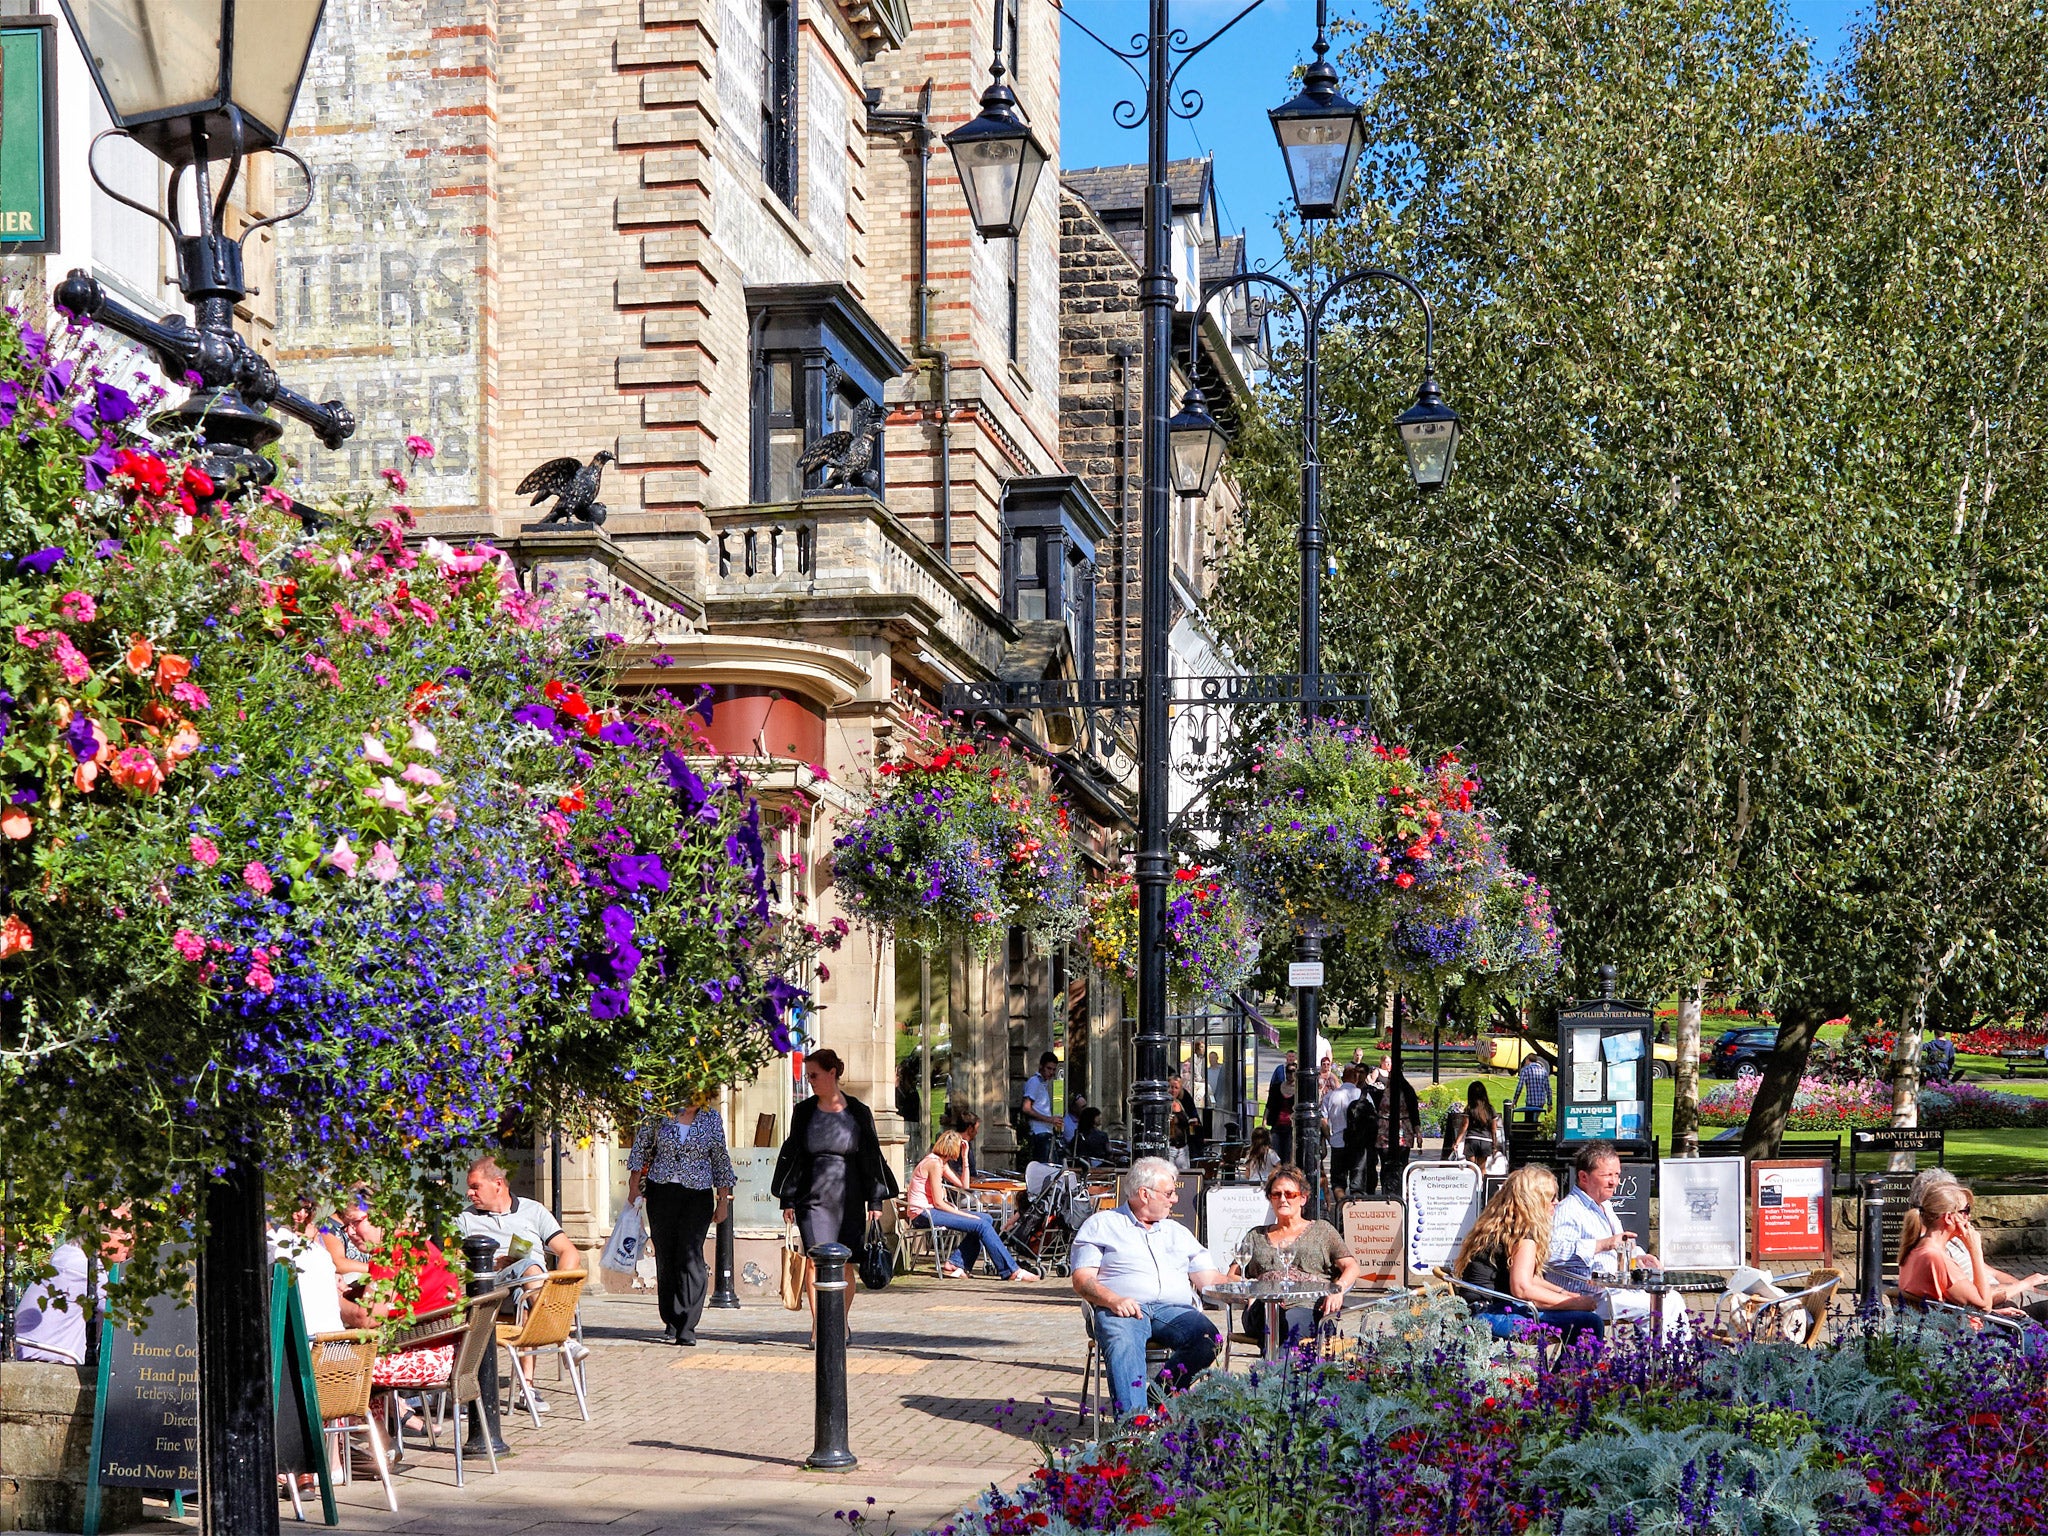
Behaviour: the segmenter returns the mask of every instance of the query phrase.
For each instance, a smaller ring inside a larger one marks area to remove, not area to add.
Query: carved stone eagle
[[[799,473],[806,483],[811,474],[823,467],[827,472],[817,489],[828,490],[838,486],[856,486],[868,484],[868,471],[878,452],[884,412],[880,406],[869,400],[861,400],[853,409],[849,429],[823,434],[798,460]]]
[[[537,506],[552,496],[556,503],[542,522],[547,523],[578,521],[597,526],[606,521],[606,506],[595,500],[605,465],[616,460],[610,451],[599,450],[586,465],[573,457],[561,457],[547,461],[530,472],[517,486],[516,495],[532,495],[531,505]]]

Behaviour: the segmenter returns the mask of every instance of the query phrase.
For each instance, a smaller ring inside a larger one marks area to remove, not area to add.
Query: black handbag
[[[870,1290],[884,1289],[893,1278],[894,1268],[893,1255],[883,1236],[879,1217],[871,1213],[868,1219],[866,1235],[858,1266],[858,1274],[863,1285]]]

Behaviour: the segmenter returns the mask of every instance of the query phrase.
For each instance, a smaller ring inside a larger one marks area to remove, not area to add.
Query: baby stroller
[[[1026,1170],[1027,1196],[1009,1223],[999,1233],[1015,1259],[1041,1275],[1064,1276],[1071,1274],[1070,1255],[1072,1239],[1095,1207],[1084,1178],[1072,1171],[1049,1164],[1033,1164]]]

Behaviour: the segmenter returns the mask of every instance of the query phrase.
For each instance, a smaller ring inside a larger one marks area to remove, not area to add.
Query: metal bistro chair
[[[559,1270],[549,1273],[530,1300],[526,1315],[519,1323],[499,1323],[496,1330],[497,1342],[508,1351],[516,1384],[536,1429],[540,1427],[539,1410],[530,1367],[541,1350],[556,1351],[559,1381],[564,1368],[576,1394],[582,1419],[589,1421],[582,1360],[587,1350],[574,1339],[577,1306],[588,1272]]]
[[[1094,1437],[1100,1439],[1104,1397],[1111,1397],[1107,1375],[1106,1360],[1099,1346],[1094,1307],[1084,1299],[1081,1303],[1086,1341],[1083,1381],[1077,1411],[1077,1428],[1091,1424]],[[1172,1351],[1163,1345],[1148,1340],[1145,1350],[1145,1360],[1148,1382],[1158,1368],[1171,1358]],[[1148,1384],[1148,1395],[1153,1389]]]
[[[350,1481],[351,1439],[360,1433],[368,1440],[377,1477],[382,1484],[390,1511],[396,1514],[398,1506],[384,1440],[371,1411],[372,1377],[376,1356],[376,1333],[372,1330],[351,1330],[312,1335],[313,1367],[324,1439],[340,1441],[341,1482]]]
[[[910,1214],[907,1197],[899,1196],[894,1199],[895,1219],[895,1247],[898,1266],[905,1275],[915,1272],[915,1261],[920,1257],[930,1257],[934,1276],[954,1261],[960,1233],[936,1225],[916,1226]],[[969,1196],[961,1191],[951,1196],[964,1210]]]
[[[447,1378],[420,1389],[427,1409],[430,1448],[438,1448],[438,1433],[443,1422],[450,1426],[457,1487],[464,1486],[464,1408],[482,1399],[479,1377],[482,1362],[496,1346],[499,1313],[508,1292],[501,1289],[470,1298],[461,1306],[467,1313]],[[498,1472],[495,1447],[488,1435],[484,1437],[492,1472]]]

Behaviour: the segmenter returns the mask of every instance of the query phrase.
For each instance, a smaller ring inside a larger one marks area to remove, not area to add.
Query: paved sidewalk
[[[592,1421],[580,1421],[573,1392],[542,1360],[542,1394],[552,1406],[536,1432],[525,1413],[505,1416],[505,1437],[516,1453],[493,1478],[486,1463],[467,1462],[467,1487],[455,1489],[450,1452],[411,1447],[398,1483],[400,1512],[391,1514],[374,1479],[340,1488],[344,1532],[433,1532],[441,1536],[644,1536],[768,1536],[838,1529],[833,1513],[876,1499],[875,1514],[894,1509],[898,1532],[922,1531],[966,1504],[991,1483],[1011,1486],[1040,1462],[1032,1435],[1049,1396],[1057,1407],[1050,1433],[1071,1437],[1084,1348],[1077,1303],[1064,1280],[1033,1286],[914,1277],[858,1297],[849,1370],[850,1445],[861,1464],[851,1473],[821,1474],[802,1469],[813,1442],[813,1358],[802,1346],[809,1316],[759,1301],[736,1311],[708,1311],[694,1350],[661,1344],[657,1309],[646,1295],[591,1297],[584,1306]]]

